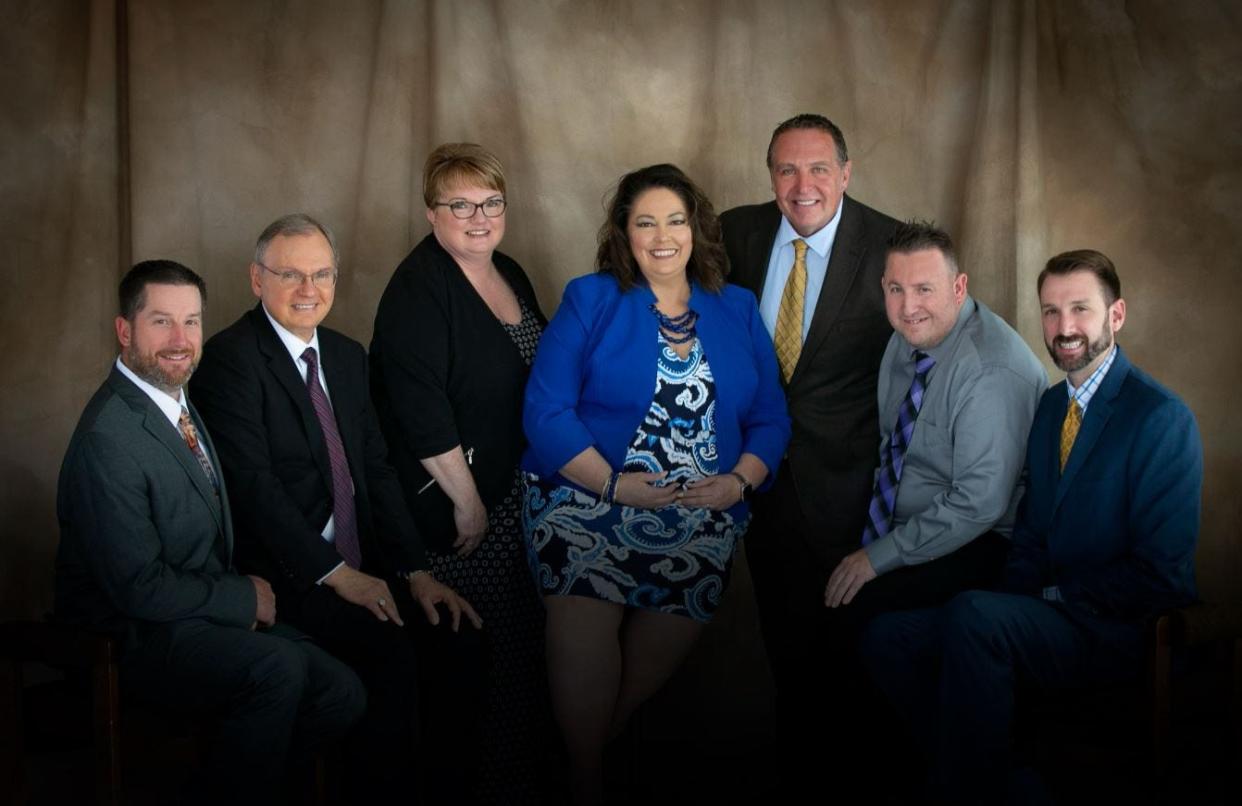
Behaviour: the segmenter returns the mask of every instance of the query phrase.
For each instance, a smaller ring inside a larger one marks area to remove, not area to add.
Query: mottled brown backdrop
[[[953,1],[743,2],[723,0],[363,2],[6,0],[0,4],[0,233],[5,249],[0,317],[0,617],[40,614],[50,606],[56,473],[73,423],[114,356],[115,283],[131,261],[162,256],[182,261],[205,275],[211,289],[208,332],[222,328],[253,302],[244,276],[251,245],[264,224],[284,212],[307,210],[336,228],[343,248],[343,276],[329,324],[367,342],[378,297],[396,263],[426,231],[420,192],[421,160],[439,141],[471,139],[495,149],[509,170],[511,204],[505,249],[527,268],[550,314],[567,279],[589,270],[603,194],[624,171],[661,160],[678,163],[703,184],[720,209],[771,196],[763,155],[772,126],[798,111],[822,111],[844,128],[854,163],[851,194],[898,217],[934,217],[959,238],[973,293],[1010,319],[1042,356],[1033,279],[1049,254],[1071,248],[1100,248],[1118,264],[1130,316],[1121,340],[1135,361],[1184,396],[1199,418],[1208,465],[1198,574],[1206,597],[1237,597],[1242,560],[1239,520],[1242,431],[1230,423],[1242,388],[1238,278],[1242,239],[1242,13],[1234,2]],[[766,687],[747,578],[740,573],[725,609],[682,678],[685,689],[727,696]]]

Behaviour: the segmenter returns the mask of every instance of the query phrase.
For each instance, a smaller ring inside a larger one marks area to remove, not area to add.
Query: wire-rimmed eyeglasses
[[[277,277],[281,286],[287,288],[296,288],[301,286],[306,280],[310,280],[315,286],[324,289],[329,289],[334,287],[337,281],[338,273],[337,269],[324,269],[308,274],[294,270],[275,270],[261,263],[257,263],[261,268]]]

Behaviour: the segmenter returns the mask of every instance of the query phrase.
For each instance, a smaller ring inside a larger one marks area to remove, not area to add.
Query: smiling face
[[[175,398],[180,399],[180,391],[198,365],[202,347],[202,297],[195,285],[174,285],[150,283],[144,289],[144,303],[131,320],[118,316],[115,325],[123,363],[142,379]]]
[[[799,235],[808,237],[823,228],[834,216],[848,185],[850,176],[850,163],[838,163],[836,146],[830,134],[820,129],[791,129],[778,136],[773,145],[773,160],[770,172],[777,205]]]
[[[626,229],[631,252],[640,271],[650,286],[672,281],[685,282],[686,267],[693,249],[693,237],[686,204],[677,193],[665,187],[654,187],[639,194],[631,207]]]
[[[907,253],[893,252],[888,255],[883,280],[886,310],[891,326],[916,349],[925,350],[939,345],[953,329],[966,295],[967,277],[964,273],[954,272],[940,249],[929,248]]]
[[[262,265],[252,263],[250,267],[252,290],[262,301],[265,308],[282,327],[308,343],[313,337],[315,329],[330,312],[334,299],[335,286],[323,287],[315,284],[310,278],[319,271],[335,269],[333,254],[327,239],[319,231],[307,234],[279,235],[272,239],[264,253]],[[278,273],[293,271],[303,274],[303,281],[292,288],[283,285]]]
[[[1106,301],[1103,284],[1089,271],[1083,270],[1060,275],[1048,274],[1040,290],[1041,317],[1045,344],[1056,365],[1068,373],[1071,384],[1078,387],[1105,359],[1114,342],[1114,334],[1121,329],[1125,320],[1125,301],[1119,298],[1110,305]]]
[[[488,261],[504,236],[506,212],[492,218],[487,217],[481,208],[476,208],[468,219],[457,219],[448,205],[455,201],[464,201],[473,205],[481,204],[491,199],[504,199],[503,194],[496,189],[472,184],[454,186],[443,192],[437,200],[438,205],[427,210],[427,217],[437,241],[460,264]]]

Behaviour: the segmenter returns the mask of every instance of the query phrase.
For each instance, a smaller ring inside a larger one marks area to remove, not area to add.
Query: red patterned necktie
[[[187,408],[182,407],[178,425],[183,438],[214,488],[218,491],[219,485],[218,478],[211,463],[202,447],[196,430]]]
[[[306,382],[311,401],[327,445],[331,465],[335,547],[342,558],[351,568],[359,569],[361,561],[361,554],[358,536],[352,479],[343,445],[330,403],[318,378],[317,354],[314,348],[308,347],[301,356],[308,366]]]

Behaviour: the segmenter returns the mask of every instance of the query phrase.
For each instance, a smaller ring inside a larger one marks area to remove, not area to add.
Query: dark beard
[[[1064,372],[1075,372],[1086,367],[1099,356],[1105,353],[1113,344],[1114,340],[1111,328],[1106,327],[1104,332],[1099,339],[1093,342],[1088,340],[1086,349],[1081,357],[1072,361],[1064,362],[1059,359],[1055,349],[1062,341],[1062,337],[1056,337],[1051,344],[1046,346],[1056,366]]]
[[[159,363],[158,354],[138,354],[131,349],[124,352],[122,357],[124,362],[137,376],[158,389],[172,396],[177,396],[194,371],[197,367],[198,361],[194,360],[183,377],[176,377],[171,375],[163,369]]]

